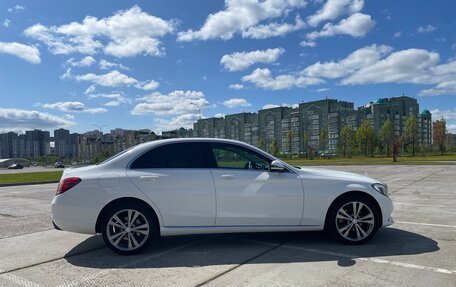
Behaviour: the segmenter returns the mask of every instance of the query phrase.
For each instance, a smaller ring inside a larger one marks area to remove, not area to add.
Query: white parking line
[[[3,278],[13,283],[18,286],[31,287],[40,287],[42,286],[34,282],[28,280],[19,276],[9,273],[5,273],[0,275],[0,278]],[[4,271],[0,269],[0,273],[2,273],[6,271]]]
[[[385,260],[386,259],[372,258],[361,257],[354,255],[321,250],[310,248],[304,248],[290,245],[286,244],[279,247],[292,249],[307,252],[320,254],[346,258],[356,261],[365,261],[402,267],[412,269],[422,270],[429,271],[436,273],[440,273],[453,275],[456,274],[456,270],[452,270],[441,268],[412,264],[400,262]],[[244,241],[271,246],[276,246],[277,244],[265,242],[254,240],[237,238],[237,239]]]
[[[422,223],[413,222],[401,221],[395,221],[395,223],[404,224],[415,225],[430,226],[439,227],[452,228],[456,228],[456,225],[446,225],[440,224]]]

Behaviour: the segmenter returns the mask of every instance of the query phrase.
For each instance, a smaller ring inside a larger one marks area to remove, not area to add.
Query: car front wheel
[[[105,242],[108,247],[117,253],[126,255],[139,253],[146,248],[153,239],[155,230],[153,218],[149,210],[143,206],[139,205],[119,205],[110,209],[107,213],[103,222],[102,231],[102,235]]]
[[[353,196],[340,200],[333,205],[330,211],[327,226],[328,231],[332,237],[346,244],[361,244],[366,242],[372,238],[378,229],[378,224],[379,216],[374,204],[367,198],[359,196]]]

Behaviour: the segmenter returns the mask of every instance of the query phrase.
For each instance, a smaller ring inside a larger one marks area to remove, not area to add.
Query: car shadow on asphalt
[[[431,253],[439,250],[437,242],[432,239],[416,233],[394,228],[384,228],[378,232],[372,240],[363,245],[345,245],[335,242],[324,232],[255,233],[228,234],[218,235],[201,235],[166,237],[160,240],[140,254],[127,256],[118,255],[100,244],[101,236],[94,236],[77,245],[64,256],[70,265],[100,269],[119,268],[123,269],[134,268],[157,268],[210,266],[232,264],[296,263],[332,261],[336,261],[339,266],[346,267],[356,265],[356,258],[376,258]]]

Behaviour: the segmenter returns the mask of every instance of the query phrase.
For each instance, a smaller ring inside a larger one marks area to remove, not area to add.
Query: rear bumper
[[[52,223],[55,229],[58,230],[63,230],[57,226],[53,220]]]
[[[82,200],[70,197],[65,194],[60,194],[62,195],[55,196],[51,205],[52,215],[52,219],[54,227],[59,230],[90,234],[95,234],[95,227],[98,215],[101,209],[100,204],[95,202]]]

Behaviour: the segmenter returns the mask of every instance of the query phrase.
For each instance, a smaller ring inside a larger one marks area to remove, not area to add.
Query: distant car
[[[393,206],[385,184],[378,180],[359,175],[344,172],[302,167],[298,169],[257,148],[241,142],[231,140],[194,138],[163,140],[145,143],[120,153],[98,165],[65,169],[52,204],[53,225],[58,229],[88,234],[101,233],[107,246],[121,254],[140,253],[155,237],[164,236],[205,233],[301,231],[327,230],[335,238],[346,244],[361,244],[372,238],[378,229],[393,223],[391,216]]]
[[[9,166],[8,165],[8,169],[23,169],[23,165],[19,164],[13,164]]]
[[[55,168],[64,168],[65,167],[63,162],[56,162],[55,164]]]

